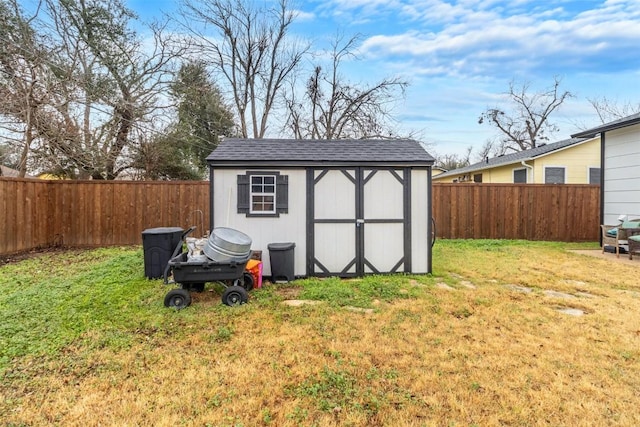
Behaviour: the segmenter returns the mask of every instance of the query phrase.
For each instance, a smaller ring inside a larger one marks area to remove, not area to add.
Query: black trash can
[[[145,276],[150,279],[160,278],[164,276],[164,271],[176,247],[181,243],[184,230],[178,227],[160,227],[143,230],[142,234],[144,257],[144,264]],[[179,253],[182,253],[182,248],[180,247]]]
[[[294,262],[294,253],[295,243],[272,243],[268,245],[271,268],[271,279],[273,282],[280,281],[293,281],[295,277]]]

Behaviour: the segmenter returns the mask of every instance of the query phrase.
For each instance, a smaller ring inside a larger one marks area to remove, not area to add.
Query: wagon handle
[[[176,246],[170,258],[171,259],[173,259],[178,253],[181,249],[184,241],[187,236],[197,228],[196,226],[191,226],[191,227],[184,231],[181,237],[180,241]],[[164,280],[164,284],[168,284],[168,274],[170,267],[168,263],[167,263],[166,267],[165,267],[163,276]]]

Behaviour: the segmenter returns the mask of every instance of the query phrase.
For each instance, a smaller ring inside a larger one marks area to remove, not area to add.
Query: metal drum
[[[213,230],[206,244],[203,249],[205,255],[214,262],[225,263],[237,261],[237,262],[246,261],[250,254],[252,241],[250,237],[243,233],[234,229],[223,227],[218,227]]]

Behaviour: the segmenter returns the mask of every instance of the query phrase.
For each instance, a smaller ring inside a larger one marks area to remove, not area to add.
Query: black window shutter
[[[288,175],[276,175],[276,213],[288,213]]]
[[[237,213],[250,213],[250,196],[249,189],[250,177],[247,175],[237,175]]]

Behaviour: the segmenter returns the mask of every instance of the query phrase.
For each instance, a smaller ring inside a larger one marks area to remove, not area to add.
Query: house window
[[[513,172],[513,182],[516,183],[527,183],[527,169],[522,168],[524,169],[515,169]]]
[[[589,170],[589,184],[598,185],[600,185],[601,181],[601,169],[598,167],[590,167]]]
[[[254,175],[250,177],[250,213],[263,213],[272,214],[276,212],[275,207],[276,192],[275,175]]]
[[[545,167],[545,184],[565,184],[565,167]]]
[[[245,174],[237,176],[237,212],[249,216],[278,216],[282,213],[288,213],[288,175],[282,175],[278,172],[269,171],[267,172],[252,171]]]
[[[474,182],[477,183],[482,183],[482,174],[474,174],[473,179]]]

